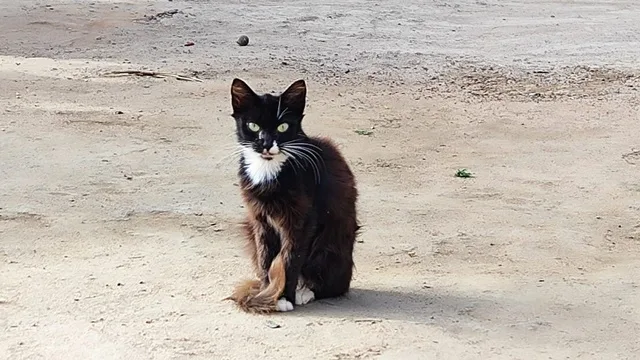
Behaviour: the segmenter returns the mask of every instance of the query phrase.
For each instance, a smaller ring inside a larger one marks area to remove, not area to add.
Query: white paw
[[[307,304],[313,300],[315,299],[315,293],[305,286],[304,287],[297,289],[296,288],[295,301],[296,305],[303,305]]]
[[[294,309],[293,304],[284,298],[282,298],[278,300],[276,305],[277,311],[282,312],[292,311]]]

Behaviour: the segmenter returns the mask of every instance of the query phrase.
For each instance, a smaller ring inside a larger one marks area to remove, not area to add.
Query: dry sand
[[[640,125],[639,109],[640,7],[636,0],[582,1],[470,1],[347,1],[323,4],[305,1],[3,1],[0,21],[0,359],[636,359],[640,357]],[[356,250],[357,271],[349,297],[318,302],[270,317],[246,315],[223,300],[236,281],[252,273],[237,227],[244,213],[236,185],[236,160],[228,156],[234,140],[229,98],[230,80],[238,75],[260,91],[279,91],[299,77],[308,80],[309,106],[304,123],[308,133],[332,136],[341,146],[358,178],[363,232]],[[118,69],[146,69],[179,73],[204,79],[202,83],[144,77],[105,77],[105,72]],[[466,179],[453,177],[459,168],[468,168],[476,177]],[[143,16],[178,8],[172,16],[150,19]],[[242,33],[252,40],[246,48],[234,43]]]

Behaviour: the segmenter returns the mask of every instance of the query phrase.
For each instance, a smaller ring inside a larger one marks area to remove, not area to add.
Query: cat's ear
[[[301,113],[304,111],[306,99],[306,84],[304,80],[297,80],[288,87],[280,96],[283,106],[294,112]]]
[[[257,96],[255,92],[243,81],[237,78],[232,81],[231,90],[231,94],[232,106],[234,114],[241,113],[245,111],[256,104]]]

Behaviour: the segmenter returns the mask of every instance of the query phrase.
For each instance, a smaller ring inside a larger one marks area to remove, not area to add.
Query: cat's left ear
[[[232,83],[231,90],[231,94],[232,106],[235,114],[241,113],[245,111],[255,105],[256,100],[258,96],[255,93],[245,82],[237,78],[235,78]]]
[[[288,87],[280,96],[282,102],[282,106],[286,107],[290,111],[297,113],[303,113],[304,111],[306,100],[306,84],[304,80],[297,80]]]

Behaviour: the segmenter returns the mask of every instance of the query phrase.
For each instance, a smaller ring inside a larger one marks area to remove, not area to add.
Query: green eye
[[[260,126],[255,123],[248,123],[247,125],[249,129],[250,130],[254,132],[258,132],[260,130]]]
[[[279,132],[284,133],[282,132],[286,132],[289,126],[287,123],[283,123],[279,125],[277,129],[278,131]]]

